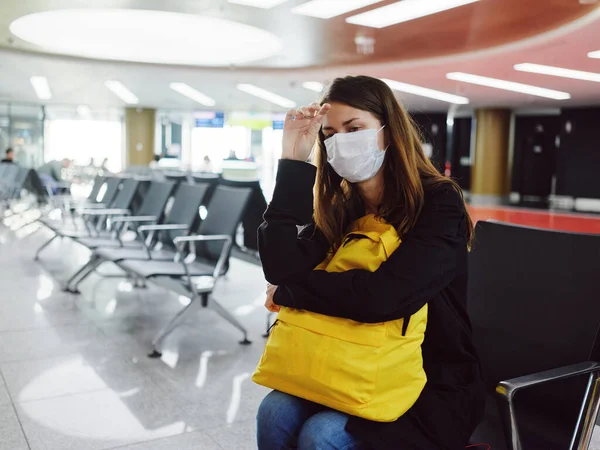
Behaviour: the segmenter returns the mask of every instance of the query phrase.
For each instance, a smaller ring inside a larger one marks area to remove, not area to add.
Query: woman
[[[262,402],[257,417],[259,449],[335,449],[456,450],[466,445],[483,412],[484,394],[476,352],[472,343],[470,323],[466,312],[467,254],[473,227],[457,184],[440,175],[423,153],[418,132],[388,86],[378,79],[360,76],[334,80],[322,103],[287,112],[284,129],[283,148],[274,195],[259,231],[259,246],[265,274],[269,284],[266,307],[273,312],[284,306],[367,323],[390,321],[411,315],[428,303],[428,327],[422,347],[424,368],[428,381],[418,400],[410,410],[393,423],[377,423],[344,414],[274,390]],[[312,269],[325,258],[328,250],[337,248],[354,220],[370,213],[376,214],[397,228],[402,244],[377,271],[353,270],[336,274]],[[306,163],[316,140],[316,167]]]

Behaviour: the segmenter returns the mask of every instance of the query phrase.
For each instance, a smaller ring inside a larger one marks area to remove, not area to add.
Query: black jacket
[[[281,160],[273,199],[264,216],[265,221],[259,229],[259,247],[266,279],[278,287],[274,299],[276,304],[307,310],[331,316],[347,318],[360,322],[379,322],[399,319],[415,313],[428,303],[428,324],[422,348],[427,384],[417,403],[397,422],[386,425],[352,417],[347,428],[370,442],[377,449],[427,450],[440,449],[455,450],[464,447],[483,413],[484,393],[477,356],[471,338],[471,326],[466,310],[467,282],[467,239],[466,212],[459,194],[450,184],[426,191],[424,206],[415,226],[403,240],[402,244],[376,272],[361,270],[333,273],[312,270],[326,257],[327,244],[314,233],[313,212],[313,188],[316,172],[313,166],[301,162]],[[407,436],[416,429],[420,436]]]

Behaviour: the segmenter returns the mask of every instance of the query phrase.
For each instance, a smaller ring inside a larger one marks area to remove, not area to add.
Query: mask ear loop
[[[382,150],[380,151],[384,152],[387,151],[388,147],[389,149],[390,144],[389,144]],[[377,134],[378,133],[384,128],[385,128],[386,125],[384,124],[381,128],[377,130]]]

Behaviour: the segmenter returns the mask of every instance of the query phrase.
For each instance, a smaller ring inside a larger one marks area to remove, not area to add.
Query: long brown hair
[[[440,174],[428,158],[424,154],[419,133],[411,117],[396,99],[391,89],[381,80],[365,76],[349,76],[335,79],[324,96],[321,103],[340,103],[371,113],[378,118],[385,127],[389,144],[384,163],[384,192],[378,215],[382,217],[396,228],[401,239],[415,226],[424,203],[424,188],[446,183],[453,186],[462,196],[462,192],[456,182]],[[318,229],[324,236],[332,248],[336,249],[354,221],[364,214],[364,204],[356,187],[339,176],[328,163],[324,142],[325,137],[321,129],[319,133],[318,148],[316,155],[317,175],[315,190],[314,218]],[[469,242],[473,232],[472,222],[467,212]]]

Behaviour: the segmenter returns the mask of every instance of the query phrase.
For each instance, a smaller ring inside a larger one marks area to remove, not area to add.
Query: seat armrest
[[[221,240],[226,241],[230,241],[232,240],[231,236],[225,235],[194,235],[192,236],[183,236],[174,238],[174,242],[177,246],[177,244],[185,242],[204,241],[217,241]]]
[[[155,223],[159,218],[155,216],[122,216],[112,217],[112,216],[108,218],[108,226],[109,230],[114,230],[116,237],[122,247],[123,243],[121,239],[121,234],[126,230],[127,230],[130,224],[134,224],[133,229],[137,228],[137,224],[146,222]],[[140,240],[144,241],[143,236]],[[142,236],[139,233],[138,236]]]
[[[154,225],[146,225],[139,227],[140,232],[151,231],[167,231],[186,230],[190,229],[188,225],[180,224],[158,224]]]
[[[160,231],[178,231],[176,230],[187,231],[189,228],[189,226],[184,224],[155,224],[153,225],[144,225],[137,228],[137,233],[139,238],[142,242],[146,251],[148,258],[152,260],[152,256],[150,246],[154,238],[155,232]],[[145,232],[149,232],[146,237]]]
[[[561,380],[578,376],[589,375],[587,386],[569,450],[588,450],[600,407],[600,363],[595,361],[588,361],[580,363],[511,379],[500,382],[496,388],[498,406],[509,450],[523,450],[520,439],[514,400],[514,396],[519,390],[553,381]]]
[[[88,201],[84,199],[83,202],[75,202],[75,207],[78,205],[85,205],[80,207],[76,209],[107,209],[107,205],[103,203],[88,203]]]
[[[195,235],[193,236],[188,236],[176,237],[174,240],[178,255],[182,253],[185,244],[195,242],[219,241],[223,241],[224,244],[213,272],[214,285],[221,275],[221,272],[233,243],[232,237],[228,235]],[[185,258],[180,258],[186,272],[190,287],[193,286]]]
[[[154,222],[158,221],[158,217],[154,216],[121,216],[117,217],[113,217],[109,220],[114,223],[125,223],[146,222]]]
[[[131,214],[131,211],[127,209],[105,208],[107,209],[89,209],[79,209],[77,210],[80,215],[91,216],[109,216],[113,215],[124,216]]]
[[[512,397],[519,390],[525,388],[530,387],[548,382],[569,378],[576,376],[590,374],[594,372],[600,372],[600,363],[589,361],[555,369],[553,369],[500,382],[496,388],[496,393],[505,397]]]

